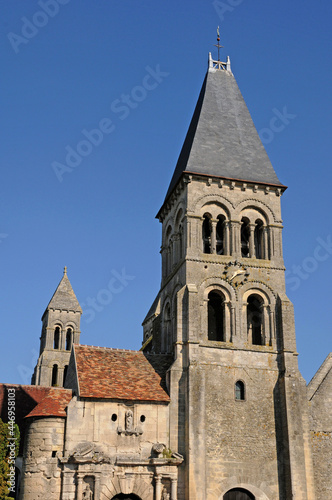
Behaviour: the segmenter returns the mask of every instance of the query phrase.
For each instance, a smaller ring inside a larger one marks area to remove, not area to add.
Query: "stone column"
[[[230,249],[230,223],[227,221],[225,221],[224,224],[224,255],[229,255],[231,254]]]
[[[177,478],[171,478],[171,500],[177,500]]]
[[[64,368],[60,367],[58,367],[57,384],[59,387],[63,387],[63,384]]]
[[[269,318],[269,314],[268,310],[269,306],[267,305],[262,305],[263,311],[263,332],[262,332],[264,336],[263,341],[263,345],[271,345],[271,339],[272,341],[271,334],[270,323]]]
[[[231,239],[231,245],[230,252],[232,256],[240,258],[241,256],[241,250],[240,241],[241,243],[240,233],[239,228],[240,230],[240,225],[239,221],[230,221]]]
[[[99,500],[100,498],[100,476],[101,475],[97,474],[95,476],[95,480],[94,487],[95,485],[94,492],[94,500]]]
[[[264,226],[263,229],[263,258],[265,259],[269,259],[269,240],[268,242],[269,235],[269,231],[267,226]]]
[[[76,496],[76,500],[82,500],[83,482],[83,474],[78,472],[77,473],[77,481]]]
[[[230,337],[229,341],[232,342],[236,334],[236,321],[235,306],[233,305],[231,305],[231,324]]]
[[[255,253],[254,232],[255,234],[255,224],[249,224],[250,229],[249,246],[249,256],[250,258],[254,258],[256,257]]]
[[[224,305],[224,323],[223,328],[224,332],[224,341],[229,342],[231,337],[231,303],[229,302],[225,302]]]
[[[211,219],[211,254],[216,254],[216,228],[218,221],[214,219]]]
[[[59,346],[59,350],[65,350],[66,338],[66,330],[61,329],[60,333]]]
[[[161,500],[161,491],[162,487],[161,480],[161,476],[160,474],[156,474],[155,477],[155,500]]]

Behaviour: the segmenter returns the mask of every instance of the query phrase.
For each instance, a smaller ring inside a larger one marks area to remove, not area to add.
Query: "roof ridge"
[[[117,351],[132,352],[138,353],[142,351],[137,350],[120,348],[116,348],[104,346],[98,346],[83,344],[74,344],[75,347],[84,347],[96,349],[105,350]]]

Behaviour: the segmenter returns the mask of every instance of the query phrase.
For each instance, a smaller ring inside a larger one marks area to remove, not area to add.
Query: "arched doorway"
[[[133,494],[123,494],[121,493],[112,498],[112,500],[142,500],[137,495]]]
[[[255,497],[248,491],[244,489],[240,488],[236,488],[231,490],[230,490],[223,496],[223,500],[255,500]]]

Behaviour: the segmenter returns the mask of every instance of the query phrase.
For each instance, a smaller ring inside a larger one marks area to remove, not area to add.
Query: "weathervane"
[[[223,48],[223,46],[221,46],[219,42],[220,42],[220,36],[219,27],[218,25],[217,32],[217,44],[214,45],[218,48],[218,62],[220,62],[220,48]]]

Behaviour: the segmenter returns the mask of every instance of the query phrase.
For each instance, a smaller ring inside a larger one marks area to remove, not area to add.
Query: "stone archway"
[[[112,498],[112,500],[142,500],[137,495],[131,494],[119,494]]]
[[[255,497],[249,491],[242,488],[235,488],[231,490],[224,494],[223,499],[224,500],[255,500]]]

